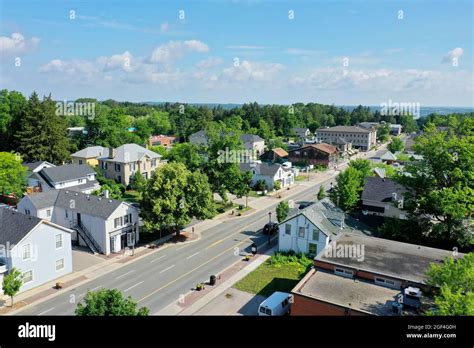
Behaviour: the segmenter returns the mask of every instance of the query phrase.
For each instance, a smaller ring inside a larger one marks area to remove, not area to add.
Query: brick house
[[[308,144],[300,148],[289,151],[289,161],[293,164],[301,163],[302,164],[322,165],[327,166],[334,161],[336,161],[338,154],[338,150],[335,146],[327,144],[322,143],[320,144]]]

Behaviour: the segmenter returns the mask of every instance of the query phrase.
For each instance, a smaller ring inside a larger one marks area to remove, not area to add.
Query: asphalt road
[[[120,268],[38,304],[27,308],[17,314],[22,315],[73,315],[77,304],[81,301],[88,290],[97,290],[101,288],[115,288],[121,290],[125,296],[131,296],[139,305],[148,307],[151,314],[155,314],[170,304],[179,300],[180,296],[185,294],[198,283],[209,280],[210,275],[217,274],[250,252],[250,245],[254,242],[260,245],[267,243],[268,237],[258,232],[268,220],[268,212],[272,212],[273,221],[276,217],[275,210],[279,200],[275,199],[275,204],[250,216],[227,220],[216,226],[202,232],[201,238],[195,242],[183,245],[174,245],[164,248]],[[292,199],[296,202],[314,200],[320,185],[308,182],[302,185],[311,185],[304,190],[291,196],[291,191],[283,198]],[[322,184],[328,189],[333,178]]]

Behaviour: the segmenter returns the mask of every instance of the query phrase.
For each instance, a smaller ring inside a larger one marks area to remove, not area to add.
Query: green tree
[[[318,200],[321,200],[325,198],[326,196],[326,192],[323,186],[324,185],[320,185],[320,186],[317,196]]]
[[[289,205],[287,201],[281,201],[277,206],[276,211],[277,219],[279,223],[283,222],[287,217],[289,212]]]
[[[414,148],[417,153],[423,156],[422,160],[408,163],[405,167],[406,175],[400,175],[398,179],[407,189],[404,206],[416,220],[423,218],[431,220],[430,237],[435,240],[444,241],[445,245],[458,246],[473,245],[472,227],[469,223],[474,207],[474,136],[469,129],[464,130],[464,134],[457,134],[453,131],[438,131],[433,124],[428,124],[425,128],[425,132],[416,138]]]
[[[17,198],[21,196],[25,190],[27,182],[26,183],[27,169],[22,164],[21,157],[11,153],[5,152],[0,152],[0,194],[9,194],[13,192]]]
[[[28,101],[27,107],[22,112],[18,127],[14,135],[14,142],[18,151],[22,154],[27,161],[42,160],[46,160],[52,163],[61,164],[69,158],[69,141],[67,137],[67,124],[65,118],[56,114],[56,106],[50,95],[41,102],[35,92],[34,92]]]
[[[403,151],[404,147],[404,143],[403,142],[400,138],[396,137],[392,137],[392,139],[390,143],[387,148],[389,148],[387,149],[393,153]]]
[[[141,213],[147,230],[152,231],[160,230],[165,227],[174,229],[178,235],[182,227],[190,222],[192,217],[200,219],[206,219],[211,217],[215,214],[213,196],[206,176],[199,172],[192,173],[181,163],[168,163],[157,169],[140,192]]]
[[[23,283],[22,276],[20,271],[14,267],[13,267],[6,276],[3,277],[2,287],[4,294],[10,297],[11,299],[11,307],[13,307],[14,303],[14,296],[19,292],[21,287]]]
[[[131,183],[130,185],[133,190],[140,191],[146,184],[146,180],[143,176],[139,170],[132,175],[131,179]]]
[[[382,124],[377,130],[377,140],[382,141],[380,142],[385,142],[389,140],[390,129],[390,125],[388,124]]]
[[[244,197],[245,195],[246,199],[246,208],[248,205],[248,195],[251,190],[250,184],[252,179],[252,173],[250,172],[242,172],[241,175],[241,180],[240,180],[242,184],[235,189],[234,192],[238,198]]]
[[[163,157],[171,162],[183,163],[189,171],[195,171],[199,169],[202,165],[204,160],[200,154],[199,155],[198,147],[193,144],[189,143],[181,143],[173,146]]]
[[[360,199],[360,193],[362,189],[360,178],[360,173],[356,168],[350,167],[344,171],[337,176],[336,180],[337,184],[335,188],[332,193],[332,198],[343,210],[347,211],[351,210],[356,207]]]
[[[441,315],[474,315],[474,251],[461,258],[455,259],[451,257],[445,259],[442,264],[432,264],[427,272],[428,278],[428,284],[439,289],[435,296],[435,303],[437,308],[430,314]]]
[[[166,156],[167,152],[167,150],[164,146],[160,145],[156,145],[154,146],[150,146],[149,149],[150,150],[161,155],[162,156]]]
[[[79,303],[75,311],[76,316],[145,316],[149,315],[149,309],[145,307],[137,309],[137,305],[130,296],[128,298],[124,298],[121,292],[116,289],[103,289],[96,291],[88,291],[84,299],[85,304]]]
[[[350,161],[349,166],[350,167],[355,169],[359,172],[360,184],[363,185],[365,178],[372,175],[372,166],[370,161],[366,159],[358,159]]]

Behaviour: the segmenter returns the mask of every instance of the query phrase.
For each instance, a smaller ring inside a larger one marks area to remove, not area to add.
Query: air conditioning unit
[[[420,289],[418,288],[412,287],[408,287],[404,289],[403,298],[403,304],[410,307],[417,308],[417,309],[421,307],[421,301],[422,293]]]

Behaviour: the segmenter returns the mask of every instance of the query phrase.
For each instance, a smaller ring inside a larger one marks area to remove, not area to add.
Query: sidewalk
[[[211,302],[228,290],[238,281],[253,271],[263,263],[278,249],[276,245],[269,249],[267,248],[264,253],[257,255],[250,260],[252,261],[242,261],[243,258],[221,272],[217,281],[218,285],[214,286],[206,285],[204,290],[199,291],[193,290],[189,292],[182,298],[175,303],[174,302],[153,315],[190,315],[195,314]]]

